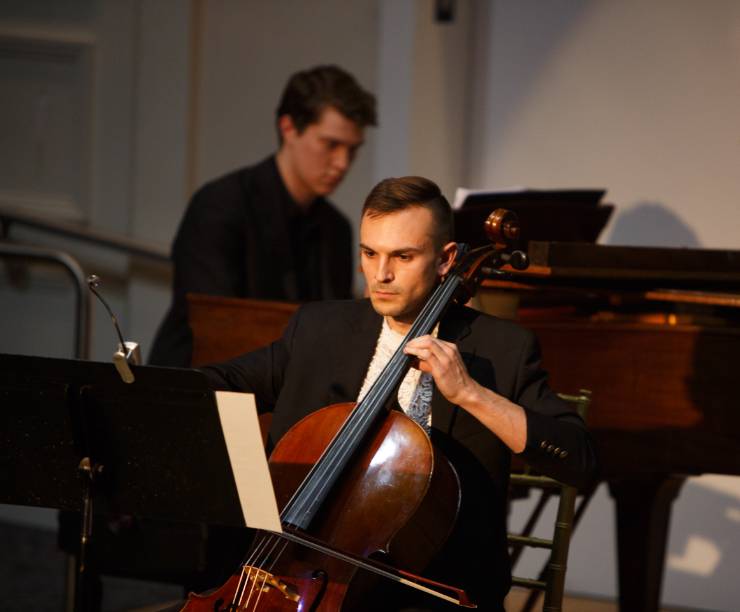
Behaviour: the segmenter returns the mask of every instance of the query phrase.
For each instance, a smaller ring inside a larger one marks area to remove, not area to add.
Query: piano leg
[[[616,502],[619,591],[620,611],[625,612],[657,612],[659,608],[668,530],[672,504],[686,478],[666,474],[630,479],[622,479],[609,482],[610,493]]]

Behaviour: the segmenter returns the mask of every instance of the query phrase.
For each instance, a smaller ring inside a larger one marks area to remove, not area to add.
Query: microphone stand
[[[100,284],[100,278],[93,274],[87,278],[88,287],[104,306],[110,316],[119,340],[118,347],[112,357],[113,362],[119,374],[124,382],[129,384],[134,382],[135,378],[129,365],[141,365],[141,357],[139,344],[131,341],[125,341],[122,334],[116,317],[107,303],[97,290]]]
[[[83,482],[83,505],[81,521],[80,544],[76,572],[74,606],[75,612],[84,612],[89,609],[98,607],[95,597],[90,591],[88,554],[89,544],[92,537],[94,485],[97,477],[103,473],[105,465],[92,461],[88,447],[85,453],[78,466],[78,472]],[[100,278],[93,274],[87,278],[88,287],[103,305],[110,316],[119,340],[117,348],[112,357],[113,363],[123,382],[129,384],[134,382],[135,378],[130,366],[141,364],[141,355],[138,343],[124,340],[116,317],[106,301],[97,290],[100,284]],[[85,417],[84,412],[88,409],[84,390],[80,389],[80,394],[82,423],[84,428]],[[85,447],[89,446],[85,440]]]

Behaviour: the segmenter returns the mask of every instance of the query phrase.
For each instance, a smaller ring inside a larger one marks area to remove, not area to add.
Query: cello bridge
[[[252,590],[259,591],[267,593],[274,589],[281,593],[285,599],[298,603],[300,600],[300,596],[296,589],[287,583],[268,572],[254,567],[245,567],[246,577],[247,581],[252,583]]]

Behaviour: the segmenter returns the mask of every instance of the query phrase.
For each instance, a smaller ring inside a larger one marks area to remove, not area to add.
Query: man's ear
[[[446,276],[454,264],[457,253],[457,242],[450,242],[444,245],[439,256],[438,275],[441,277]]]
[[[297,130],[291,116],[286,114],[279,117],[278,122],[278,127],[280,132],[282,136],[282,141],[284,142],[288,141],[297,134]]]

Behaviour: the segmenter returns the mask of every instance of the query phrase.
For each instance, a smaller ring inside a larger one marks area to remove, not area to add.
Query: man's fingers
[[[435,344],[429,344],[428,347],[408,346],[405,349],[406,353],[412,355],[417,359],[418,365],[413,366],[425,372],[430,372],[436,375],[446,372],[449,368],[451,361],[441,347]]]

